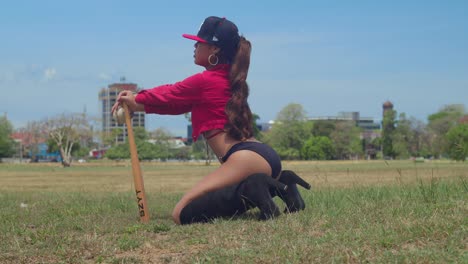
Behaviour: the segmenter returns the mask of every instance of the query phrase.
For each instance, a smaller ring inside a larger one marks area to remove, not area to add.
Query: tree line
[[[393,109],[384,112],[381,130],[375,133],[376,137],[363,137],[364,130],[351,120],[327,120],[309,121],[302,105],[291,103],[283,108],[277,115],[275,121],[270,130],[263,132],[255,125],[255,134],[256,138],[272,146],[284,160],[333,160],[374,158],[397,159],[407,159],[411,157],[444,158],[464,161],[468,155],[468,119],[463,105],[446,105],[437,112],[428,116],[426,123],[414,118],[408,118],[404,112],[399,114]],[[91,149],[104,145],[108,148],[104,157],[115,160],[130,158],[128,143],[118,144],[114,138],[123,131],[116,129],[109,135],[98,135],[100,142],[95,142],[96,134],[89,118],[84,114],[62,114],[53,118],[30,122],[23,128],[15,130],[6,116],[0,117],[0,158],[18,155],[18,147],[25,148],[21,155],[34,155],[38,143],[46,141],[49,151],[59,151],[63,166],[70,166],[74,158],[86,157]],[[208,150],[202,139],[189,146],[173,149],[168,141],[173,136],[163,127],[149,133],[142,128],[134,127],[135,137],[140,160],[161,160],[176,159],[180,160],[197,159],[205,159],[208,163],[214,155]],[[27,145],[18,146],[19,142],[14,141],[10,135],[14,132],[28,133]],[[254,124],[260,116],[254,115]]]
[[[425,123],[415,118],[408,118],[405,113],[399,114],[397,119],[397,111],[392,109],[385,111],[382,122],[382,127],[376,138],[363,137],[364,130],[356,125],[356,121],[346,120],[327,120],[309,121],[303,108],[300,104],[289,104],[278,113],[275,123],[271,130],[263,135],[263,140],[275,148],[283,159],[304,160],[359,159],[368,158],[366,151],[371,150],[375,151],[375,158],[396,159],[407,159],[413,157],[436,158],[434,159],[446,158],[457,160],[465,160],[468,155],[468,117],[463,105],[448,105],[443,107],[437,112],[428,116],[428,121]]]

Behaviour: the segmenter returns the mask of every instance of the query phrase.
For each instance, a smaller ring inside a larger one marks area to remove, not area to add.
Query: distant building
[[[112,135],[112,130],[119,128],[123,131],[121,134],[117,135],[115,140],[120,143],[124,142],[127,135],[127,132],[125,124],[120,125],[113,119],[111,111],[112,106],[114,105],[118,96],[121,91],[127,90],[137,93],[139,90],[136,84],[132,83],[113,83],[115,84],[110,84],[107,88],[103,88],[99,93],[99,99],[101,103],[102,132],[107,136]],[[135,112],[132,118],[133,127],[141,127],[145,128],[145,112]]]
[[[468,124],[468,115],[465,115],[459,119],[458,122],[461,124]]]
[[[266,123],[256,123],[256,127],[262,132],[266,132],[270,130],[274,123],[274,121],[270,121]],[[190,124],[188,125],[187,126],[187,138],[186,142],[188,146],[189,145],[193,144],[192,136],[193,130],[192,125]]]
[[[331,121],[354,121],[358,127],[362,128],[364,130],[362,131],[371,130],[379,130],[381,127],[380,123],[374,121],[374,119],[370,117],[361,117],[359,112],[341,112],[336,116],[327,116],[311,117],[307,119],[310,121],[316,121],[320,120]]]
[[[363,143],[363,148],[365,155],[367,159],[375,159],[377,155],[378,150],[378,146],[374,146],[372,143],[374,139],[380,137],[381,133],[380,131],[381,127],[380,123],[374,121],[374,119],[370,117],[361,117],[359,112],[341,112],[336,116],[328,116],[312,117],[307,120],[314,121],[332,121],[336,122],[341,121],[348,121],[355,122],[356,126],[362,129],[360,134],[360,138]]]
[[[24,158],[31,159],[32,162],[61,162],[61,157],[59,151],[49,152],[47,141],[44,137],[41,137],[28,132],[15,132],[10,136],[18,143],[19,147],[17,155],[20,159]]]
[[[193,143],[192,135],[193,131],[192,125],[190,124],[188,125],[187,126],[187,144],[190,145]]]
[[[272,126],[274,125],[274,121],[272,120],[268,122],[258,123],[256,123],[257,128],[262,132],[266,132],[270,130],[271,130]]]
[[[34,162],[61,162],[62,160],[59,151],[51,152],[48,151],[48,146],[46,142],[44,142],[37,145],[37,151],[34,155],[31,150],[28,154],[28,155],[32,157],[34,156],[35,157],[33,161]]]
[[[109,148],[104,148],[100,149],[93,149],[90,151],[88,156],[91,158],[99,159],[103,158],[105,154],[108,149]]]
[[[187,146],[185,143],[187,140],[183,138],[179,137],[173,137],[175,138],[170,138],[164,141],[168,146],[170,149],[179,149]],[[153,144],[160,142],[159,140],[154,139],[150,139],[146,141]]]

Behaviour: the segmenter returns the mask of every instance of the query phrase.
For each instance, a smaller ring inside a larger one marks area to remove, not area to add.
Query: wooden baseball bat
[[[147,205],[146,197],[144,187],[143,179],[136,146],[134,136],[130,114],[128,110],[128,106],[123,102],[123,106],[125,114],[125,120],[127,128],[129,146],[131,157],[132,170],[133,174],[136,194],[139,212],[141,222],[145,223],[149,222],[149,215]]]

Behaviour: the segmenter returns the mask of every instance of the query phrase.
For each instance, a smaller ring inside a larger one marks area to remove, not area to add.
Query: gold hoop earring
[[[211,66],[216,66],[218,64],[219,60],[219,59],[215,54],[211,54],[208,58],[208,61]],[[216,61],[214,63],[211,61],[214,56],[216,59]]]

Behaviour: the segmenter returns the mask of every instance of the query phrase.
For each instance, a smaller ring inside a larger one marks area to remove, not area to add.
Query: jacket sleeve
[[[193,106],[189,105],[176,105],[170,106],[172,107],[162,105],[160,106],[145,105],[144,108],[145,109],[145,113],[153,113],[163,115],[178,115],[186,113],[191,112]]]
[[[145,90],[139,92],[135,99],[136,102],[144,105],[146,113],[169,114],[175,115],[190,112],[193,105],[199,103],[201,99],[201,89],[203,82],[203,74],[196,74],[180,82],[172,84],[168,84]]]

